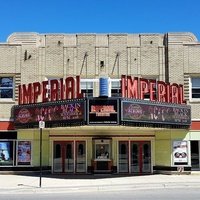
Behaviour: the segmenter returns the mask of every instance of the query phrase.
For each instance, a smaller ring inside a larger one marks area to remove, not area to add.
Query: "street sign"
[[[39,121],[39,128],[44,129],[45,127],[45,122],[43,121]]]

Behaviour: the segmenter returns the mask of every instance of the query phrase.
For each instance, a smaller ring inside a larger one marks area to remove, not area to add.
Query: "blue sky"
[[[200,0],[129,0],[29,0],[0,0],[0,42],[6,42],[7,37],[14,32],[27,32],[50,33],[155,33],[178,32],[193,32],[200,41]]]

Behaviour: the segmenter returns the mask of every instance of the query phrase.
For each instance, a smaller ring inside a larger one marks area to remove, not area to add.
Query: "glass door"
[[[132,141],[131,144],[131,173],[141,173],[139,174],[146,173],[150,173],[151,171],[151,143],[148,141]]]
[[[199,141],[191,141],[191,163],[192,169],[199,169],[200,167],[200,162],[199,164],[200,157],[199,150],[200,144],[199,146]]]
[[[64,171],[62,172],[74,172],[74,155],[73,146],[73,142],[69,141],[71,142],[65,142],[65,144],[63,146],[64,150],[63,154],[65,158],[64,163]]]
[[[147,173],[151,173],[151,142],[149,141],[119,141],[118,152],[118,172],[121,173],[134,173],[138,174]]]
[[[119,155],[118,153],[119,157],[119,173],[128,173],[129,171],[129,148],[128,141],[119,141]]]
[[[139,173],[140,171],[140,153],[139,155],[140,149],[140,143],[136,142],[131,142],[131,173]]]
[[[53,171],[55,172],[66,173],[70,172],[74,172],[74,156],[73,145],[73,141],[69,141],[65,142],[54,142],[54,152],[53,167]]]
[[[61,172],[63,171],[62,162],[62,155],[61,157],[62,153],[62,150],[61,143],[59,143],[55,142],[54,145],[54,152],[53,167],[53,171],[56,172]]]
[[[143,142],[141,143],[142,147],[141,146],[142,150],[142,169],[141,173],[150,173],[151,171],[151,143],[149,142]]]
[[[86,142],[84,141],[77,141],[76,144],[76,172],[82,172],[82,173],[86,172]]]

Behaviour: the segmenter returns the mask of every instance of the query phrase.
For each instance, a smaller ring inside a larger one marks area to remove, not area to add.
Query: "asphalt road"
[[[138,200],[136,199],[145,200],[199,200],[200,198],[200,192],[199,188],[186,188],[182,187],[184,188],[167,188],[147,189],[116,191],[91,191],[93,192],[88,191],[61,193],[43,193],[21,194],[6,194],[0,195],[0,199],[3,200],[36,200],[34,199],[43,200],[68,200],[66,199],[73,200],[127,200],[134,200],[132,199]]]

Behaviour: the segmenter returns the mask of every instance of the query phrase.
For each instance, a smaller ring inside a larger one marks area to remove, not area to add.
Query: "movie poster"
[[[30,165],[31,163],[31,141],[18,141],[18,154],[17,154],[18,156],[17,157],[18,165]]]
[[[9,142],[0,142],[0,165],[5,165],[12,164],[12,160],[11,155],[12,157],[11,147],[11,143]]]
[[[173,141],[173,155],[174,165],[187,165],[188,163],[188,150],[187,141]]]

